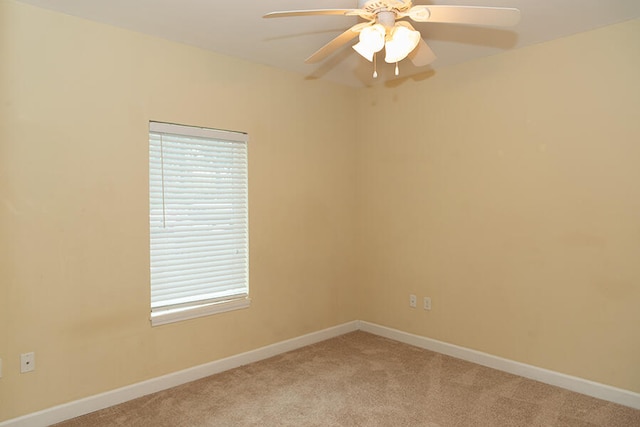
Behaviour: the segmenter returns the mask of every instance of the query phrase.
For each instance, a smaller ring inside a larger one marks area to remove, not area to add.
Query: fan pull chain
[[[399,69],[398,62],[396,62],[395,71],[395,75],[398,76],[399,74]]]
[[[376,53],[374,53],[373,60],[374,69],[373,73],[373,77],[374,79],[378,77],[377,68],[377,63],[376,59],[377,57]]]

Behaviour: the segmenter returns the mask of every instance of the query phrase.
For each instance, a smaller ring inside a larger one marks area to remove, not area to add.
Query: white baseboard
[[[134,399],[244,365],[262,360],[296,349],[357,330],[359,321],[353,321],[347,323],[284,341],[226,358],[155,378],[131,385],[57,406],[16,418],[0,422],[0,427],[40,427],[47,426]]]
[[[594,397],[634,408],[640,409],[640,394],[533,366],[440,341],[416,335],[364,321],[354,321],[277,343],[254,350],[117,389],[1,422],[0,427],[38,427],[47,426],[150,394],[244,365],[255,362],[328,339],[359,330],[489,367]]]
[[[359,320],[359,329],[363,331],[415,346],[475,363],[481,365],[517,375],[601,399],[637,409],[640,409],[640,394],[626,390],[541,368],[459,346],[390,328]]]

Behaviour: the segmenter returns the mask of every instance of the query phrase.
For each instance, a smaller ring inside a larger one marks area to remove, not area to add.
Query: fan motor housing
[[[358,3],[359,8],[371,13],[375,14],[382,11],[390,11],[394,13],[403,12],[407,11],[411,8],[412,4],[411,0],[401,1],[403,0],[359,0]]]
[[[396,14],[394,12],[390,11],[381,11],[376,14],[376,22],[382,25],[387,29],[394,27],[395,23]]]

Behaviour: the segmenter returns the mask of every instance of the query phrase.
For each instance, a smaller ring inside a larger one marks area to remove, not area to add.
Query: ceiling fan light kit
[[[405,58],[416,48],[421,37],[420,33],[401,25],[396,25],[390,32],[390,33],[385,44],[385,50],[386,54],[385,58],[385,62],[390,63],[397,63]]]
[[[356,37],[360,37],[358,43],[352,46],[355,51],[374,65],[373,78],[377,77],[375,66],[376,53],[385,48],[385,63],[396,63],[395,74],[399,74],[397,63],[408,57],[416,67],[424,67],[437,58],[419,32],[414,29],[409,22],[400,20],[406,17],[416,22],[429,22],[500,26],[511,26],[517,24],[520,18],[520,10],[512,8],[491,7],[427,5],[413,5],[411,0],[359,0],[359,9],[321,9],[272,12],[263,17],[267,18],[280,17],[327,15],[357,16],[369,22],[358,23],[332,40],[309,57],[305,62],[310,63],[319,62]]]
[[[358,43],[352,46],[353,49],[370,62],[372,62],[374,54],[380,51],[385,47],[386,31],[384,27],[380,24],[374,24],[361,30]]]

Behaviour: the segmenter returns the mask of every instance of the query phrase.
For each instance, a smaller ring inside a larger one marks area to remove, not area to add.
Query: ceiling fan
[[[352,46],[359,54],[374,64],[373,78],[377,77],[375,66],[377,53],[385,48],[385,63],[396,63],[395,75],[398,75],[398,62],[408,57],[416,67],[426,66],[436,59],[435,54],[410,23],[401,19],[408,18],[414,22],[463,24],[497,26],[511,26],[517,24],[520,18],[520,10],[513,8],[465,6],[453,5],[413,5],[411,0],[359,0],[357,9],[326,9],[279,11],[266,14],[264,18],[323,15],[357,16],[367,21],[354,25],[322,47],[305,60],[306,64],[319,62],[359,35],[359,42]]]

